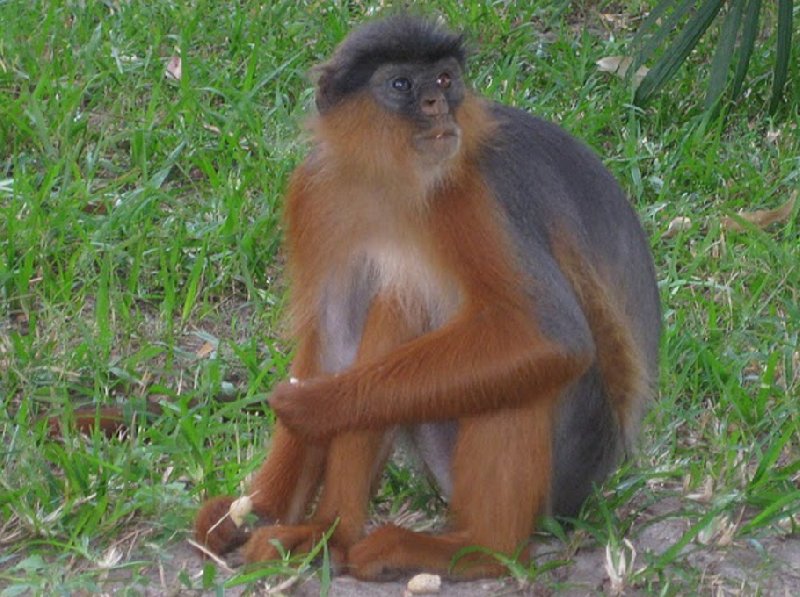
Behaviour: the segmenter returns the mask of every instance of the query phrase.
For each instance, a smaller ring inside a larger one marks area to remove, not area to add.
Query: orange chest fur
[[[392,301],[399,314],[398,324],[409,330],[410,336],[418,336],[441,326],[454,315],[460,306],[461,294],[458,282],[443,264],[434,247],[434,239],[427,235],[413,234],[398,226],[388,227],[376,222],[363,222],[346,233],[342,245],[347,249],[318,256],[329,261],[329,266],[321,268],[314,308],[317,312],[320,325],[321,355],[323,368],[329,371],[339,371],[349,366],[356,357],[364,324],[373,303],[378,299]]]

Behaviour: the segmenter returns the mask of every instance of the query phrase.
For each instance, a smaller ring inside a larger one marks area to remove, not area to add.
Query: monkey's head
[[[465,97],[466,87],[462,77],[466,55],[463,36],[450,32],[433,21],[402,15],[369,23],[350,34],[339,46],[330,60],[317,68],[316,104],[323,118],[356,95],[366,95],[381,109],[405,121],[409,125],[411,147],[427,162],[441,162],[454,156],[460,148],[462,132],[457,119],[457,112]]]

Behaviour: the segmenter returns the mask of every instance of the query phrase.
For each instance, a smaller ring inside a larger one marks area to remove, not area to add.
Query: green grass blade
[[[111,257],[106,254],[101,257],[102,260],[97,293],[95,301],[95,317],[97,329],[98,340],[103,349],[103,357],[105,357],[112,344],[113,338],[113,333],[111,329],[111,301],[110,297],[111,275]]]
[[[657,560],[659,566],[663,566],[675,560],[686,546],[723,511],[723,507],[716,507],[707,512],[694,524],[670,547],[661,554]]]
[[[787,428],[780,438],[771,445],[759,462],[758,466],[752,478],[750,490],[753,490],[764,484],[768,476],[768,472],[773,470],[784,448],[794,435],[795,430],[791,428]]]
[[[789,493],[778,496],[774,501],[764,508],[755,516],[739,529],[739,535],[745,535],[778,518],[788,510],[789,515],[795,511],[795,507],[800,497],[800,491],[790,491]]]
[[[677,70],[695,46],[700,38],[707,29],[721,8],[724,0],[707,0],[687,25],[680,36],[667,50],[661,60],[645,77],[635,93],[634,104],[643,105],[656,93]]]
[[[748,69],[750,60],[758,33],[758,27],[762,0],[750,0],[744,17],[744,23],[740,41],[738,61],[732,85],[732,99],[735,100],[740,96],[743,81]]]
[[[191,270],[188,283],[181,316],[182,324],[187,321],[196,303],[202,274],[205,271],[207,246],[204,244],[196,258]]]
[[[708,89],[705,101],[705,109],[709,110],[715,106],[723,92],[728,78],[728,74],[733,57],[736,38],[740,26],[745,0],[734,0],[722,24],[719,42],[711,66],[711,71]]]
[[[793,0],[779,0],[778,5],[777,53],[774,74],[772,92],[772,96],[770,100],[769,112],[774,113],[777,109],[781,99],[788,72],[789,60],[791,52],[791,46],[793,11]]]

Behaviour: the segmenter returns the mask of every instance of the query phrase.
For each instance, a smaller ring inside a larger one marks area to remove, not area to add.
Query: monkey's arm
[[[333,435],[343,430],[393,426],[397,424],[452,419],[517,405],[550,393],[577,378],[589,367],[594,357],[594,345],[587,322],[547,243],[543,240],[521,247],[513,243],[510,223],[495,206],[496,202],[476,171],[471,171],[457,184],[442,190],[432,205],[429,228],[434,231],[442,261],[462,285],[463,301],[461,310],[447,325],[401,345],[383,358],[356,366],[337,375],[313,378],[298,384],[280,384],[269,401],[285,425],[302,435],[319,438]],[[524,267],[517,256],[524,254],[529,264]]]
[[[283,423],[300,434],[311,437],[326,437],[344,430],[457,418],[513,406],[552,392],[580,376],[588,367],[593,357],[593,347],[589,344],[571,347],[548,340],[531,322],[529,315],[498,305],[485,305],[469,309],[449,324],[403,345],[383,359],[352,368],[338,375],[312,379],[300,384],[280,384],[269,400]]]

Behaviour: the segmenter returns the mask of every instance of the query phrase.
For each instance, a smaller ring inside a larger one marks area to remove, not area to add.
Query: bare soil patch
[[[654,594],[667,584],[681,594],[748,595],[797,595],[800,591],[800,538],[796,535],[738,539],[726,545],[702,545],[694,541],[688,543],[673,561],[665,565],[659,577],[640,578],[635,574],[644,564],[663,554],[680,540],[691,526],[691,522],[681,514],[679,498],[667,498],[643,511],[632,530],[630,540],[636,551],[636,557],[631,568],[634,575],[624,580],[621,588],[627,596]],[[536,560],[542,564],[556,559],[565,563],[543,574],[533,582],[522,582],[512,578],[457,583],[444,581],[438,595],[445,597],[474,597],[488,595],[573,595],[614,594],[615,589],[608,574],[606,548],[588,540],[583,542],[579,540],[568,548],[553,538],[536,544]],[[204,563],[195,550],[186,542],[174,542],[131,557],[134,561],[152,560],[152,564],[141,570],[148,582],[135,581],[123,570],[113,571],[101,585],[103,589],[112,592],[133,584],[145,595],[202,594],[202,591],[188,589],[180,577],[193,579],[192,585],[198,587]],[[225,595],[263,594],[282,594],[309,597],[319,595],[322,588],[318,577],[301,577],[273,579],[256,590],[251,587],[235,587],[226,591]],[[401,596],[405,593],[407,581],[382,583],[364,583],[347,576],[333,577],[328,594],[333,597]],[[220,570],[219,575],[231,574]]]

